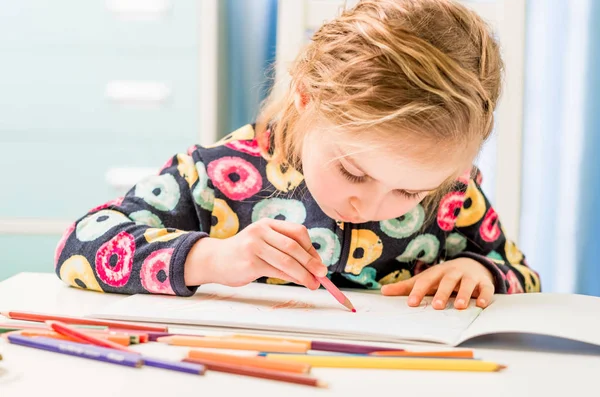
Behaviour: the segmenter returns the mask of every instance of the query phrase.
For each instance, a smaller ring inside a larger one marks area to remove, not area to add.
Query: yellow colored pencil
[[[308,364],[315,368],[320,367],[325,368],[346,368],[379,369],[420,370],[454,371],[494,372],[506,368],[505,366],[492,362],[488,362],[476,360],[428,358],[412,358],[380,357],[358,356],[329,356],[313,355],[291,354],[265,354],[267,358]]]
[[[263,352],[288,353],[305,353],[309,350],[306,344],[286,342],[274,342],[258,340],[254,340],[227,338],[227,339],[211,337],[175,336],[158,338],[157,341],[171,345],[196,347],[229,349],[236,350],[247,350]]]

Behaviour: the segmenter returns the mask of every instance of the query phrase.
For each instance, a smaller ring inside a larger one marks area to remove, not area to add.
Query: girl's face
[[[360,142],[354,141],[350,145],[341,143],[338,134],[327,133],[326,129],[315,127],[306,137],[303,143],[301,157],[303,172],[308,189],[325,214],[334,219],[354,223],[385,220],[400,217],[412,209],[429,194],[450,178],[455,178],[471,167],[476,151],[467,148],[459,153],[441,152],[439,148],[421,146],[414,153],[396,152],[390,146],[371,149],[373,143],[361,146]]]

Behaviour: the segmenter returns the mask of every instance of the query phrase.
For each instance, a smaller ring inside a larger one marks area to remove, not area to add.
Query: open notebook
[[[456,346],[476,336],[500,333],[532,333],[570,339],[600,346],[600,298],[580,295],[544,294],[496,295],[492,304],[484,310],[475,307],[473,300],[468,309],[458,311],[449,304],[447,309],[439,311],[431,308],[431,296],[417,308],[407,307],[406,297],[384,297],[377,293],[345,292],[358,311],[353,314],[342,306],[325,290],[312,291],[304,288],[253,283],[247,286],[236,288],[214,285],[203,285],[195,296],[187,298],[152,295],[135,295],[106,306],[92,317],[108,319],[231,328],[261,331],[289,332],[311,336],[331,337],[386,342],[424,342]]]

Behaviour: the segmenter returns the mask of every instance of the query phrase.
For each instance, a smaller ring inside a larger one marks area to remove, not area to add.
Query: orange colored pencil
[[[0,314],[10,319],[40,322],[45,322],[49,320],[58,321],[66,324],[81,325],[91,325],[108,326],[112,328],[116,328],[154,332],[167,332],[167,326],[154,326],[135,323],[131,323],[115,321],[71,317],[27,312],[9,311],[11,312],[1,312]]]
[[[238,355],[217,353],[197,350],[192,350],[188,352],[188,359],[209,360],[217,362],[235,364],[245,366],[275,370],[287,372],[306,374],[310,371],[311,366],[303,363],[296,363],[274,360],[269,360],[264,357],[252,356],[242,356]]]
[[[215,371],[253,377],[293,383],[316,387],[327,387],[327,384],[317,379],[304,375],[289,373],[262,368],[257,368],[203,359],[202,360],[187,358],[182,361],[204,365],[209,371]]]
[[[305,353],[309,350],[305,344],[286,342],[274,342],[258,340],[250,340],[227,338],[226,339],[213,337],[203,337],[181,336],[175,335],[173,336],[158,338],[157,342],[166,343],[171,345],[197,347],[210,348],[217,348],[237,350],[247,350],[265,352],[292,353]]]
[[[50,338],[70,341],[75,342],[76,340],[72,338],[58,333],[54,331],[48,330],[23,330],[15,332],[21,336],[33,337],[46,337]]]
[[[454,351],[390,351],[385,351],[373,352],[369,355],[384,357],[443,357],[466,358],[473,358],[474,356],[473,352],[469,350],[458,350]]]
[[[47,321],[46,323],[55,331],[61,334],[72,338],[81,343],[86,343],[102,347],[110,348],[131,353],[139,354],[138,353],[119,344],[114,342],[91,335],[76,329],[65,324],[57,321]]]

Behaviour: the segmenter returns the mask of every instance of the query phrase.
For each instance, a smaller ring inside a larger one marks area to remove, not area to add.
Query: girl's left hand
[[[425,295],[431,295],[435,294],[432,305],[434,309],[444,309],[452,293],[457,292],[454,307],[458,309],[467,309],[471,297],[477,298],[477,306],[484,308],[488,306],[494,294],[494,281],[492,273],[477,261],[467,258],[459,258],[433,266],[409,279],[383,286],[381,292],[385,295],[396,295],[409,296],[408,302],[409,306],[419,306]]]

